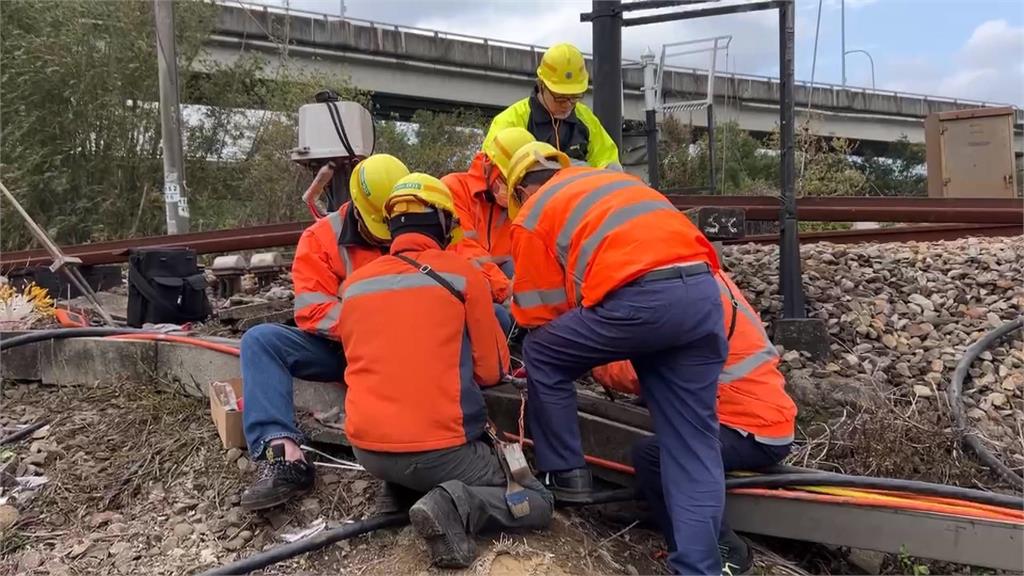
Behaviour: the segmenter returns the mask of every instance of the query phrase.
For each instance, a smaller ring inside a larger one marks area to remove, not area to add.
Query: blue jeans
[[[493,303],[495,313],[503,332],[507,336],[511,331],[513,321],[509,309],[504,305],[500,303]],[[514,263],[510,260],[500,264],[499,267],[504,274],[511,280],[514,276]]]
[[[500,303],[494,303],[493,305],[494,311],[502,331],[506,336],[510,333],[512,326],[512,318],[509,309]]]
[[[647,399],[656,433],[661,439],[661,474],[673,528],[682,546],[668,559],[675,572],[686,574],[720,574],[717,538],[724,500],[724,475],[719,447],[716,402],[717,382],[727,354],[719,289],[712,275],[706,274],[649,281],[638,280],[611,293],[593,308],[575,308],[525,336],[523,351],[528,377],[527,419],[539,470],[549,472],[584,467],[577,412],[575,380],[594,366],[629,358],[635,367],[643,397]]]
[[[669,552],[677,549],[664,499],[660,461],[660,449],[657,436],[650,436],[636,442],[632,448],[631,460],[635,471],[636,490],[650,506],[653,519],[663,533]],[[726,472],[738,470],[751,471],[769,467],[779,463],[789,454],[792,445],[773,446],[757,442],[751,434],[745,436],[736,430],[721,425],[719,435],[723,467]],[[726,533],[729,529],[723,518],[719,534]]]
[[[243,428],[250,454],[254,459],[262,454],[268,441],[280,438],[289,438],[301,444],[304,438],[296,425],[293,395],[293,378],[324,382],[338,382],[344,380],[345,358],[340,344],[332,340],[304,332],[296,328],[278,324],[261,324],[247,331],[241,341],[241,369],[244,386]]]

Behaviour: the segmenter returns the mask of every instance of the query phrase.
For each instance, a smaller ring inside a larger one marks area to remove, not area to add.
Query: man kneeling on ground
[[[484,276],[466,259],[445,249],[459,232],[451,194],[441,181],[425,174],[412,174],[398,181],[384,208],[392,239],[390,253],[353,272],[342,287],[341,335],[347,361],[346,432],[360,464],[398,494],[424,495],[410,508],[410,520],[417,533],[426,540],[435,566],[454,568],[470,566],[476,555],[473,535],[484,530],[547,527],[552,516],[553,496],[530,475],[517,499],[507,501],[505,468],[486,432],[486,406],[479,386],[497,385],[508,367],[507,341],[492,310],[490,289]]]
[[[724,311],[724,326],[728,341],[728,357],[719,379],[717,407],[720,422],[719,437],[724,471],[754,471],[778,464],[789,454],[794,435],[797,407],[785,391],[785,378],[778,369],[779,355],[767,335],[759,315],[724,270],[716,274]],[[651,506],[653,518],[663,533],[670,552],[676,551],[676,542],[667,510],[661,475],[661,449],[657,435],[639,441],[632,447],[632,463],[636,472],[637,490]],[[751,570],[753,557],[748,545],[722,519],[719,534],[719,547],[723,574],[741,574]],[[596,368],[591,373],[604,388],[640,395],[641,391],[635,371],[627,360]]]

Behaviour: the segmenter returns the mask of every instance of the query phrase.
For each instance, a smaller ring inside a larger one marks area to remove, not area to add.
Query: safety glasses
[[[574,105],[583,99],[583,94],[569,95],[556,94],[545,87],[545,90],[550,98],[556,103],[561,105],[572,104]]]

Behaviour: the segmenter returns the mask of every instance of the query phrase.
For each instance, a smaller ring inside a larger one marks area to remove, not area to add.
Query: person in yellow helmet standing
[[[485,148],[503,128],[522,127],[529,131],[538,141],[547,142],[567,155],[576,164],[621,170],[617,146],[591,109],[581,102],[590,82],[582,53],[573,44],[561,43],[550,48],[544,53],[537,71],[538,80],[532,95],[513,104],[494,118],[485,139]]]
[[[510,233],[510,220],[507,214],[508,196],[505,181],[512,155],[522,146],[536,140],[525,128],[511,127],[502,130],[484,144],[482,151],[473,159],[468,171],[449,174],[441,179],[449,189],[464,233],[463,239],[454,246],[454,250],[479,266],[488,280],[496,313],[506,333],[511,327],[511,316],[503,306],[511,297],[510,280],[513,274]]]
[[[295,327],[278,324],[261,324],[247,331],[240,343],[241,364],[244,392],[243,430],[251,456],[258,466],[258,479],[241,495],[241,505],[248,510],[259,510],[279,505],[312,488],[315,478],[314,467],[306,462],[300,448],[303,438],[295,423],[293,396],[293,378],[327,382],[341,381],[345,368],[345,356],[340,344],[339,322],[342,306],[340,286],[353,272],[389,252],[390,232],[384,221],[384,205],[396,182],[408,174],[408,169],[398,158],[385,154],[374,154],[358,163],[352,173],[349,188],[352,199],[334,212],[316,221],[304,231],[297,246],[292,268],[295,292],[294,307]]]
[[[345,374],[347,389],[345,402],[346,434],[360,463],[370,473],[390,486],[397,508],[410,504],[409,517],[414,529],[427,543],[433,564],[447,568],[465,568],[476,558],[473,535],[483,530],[536,529],[547,527],[552,515],[553,498],[527,470],[515,474],[522,484],[510,482],[499,459],[499,452],[486,431],[486,410],[481,387],[497,385],[508,368],[509,353],[505,337],[492,313],[488,284],[480,272],[462,257],[444,249],[459,237],[459,227],[450,193],[439,179],[415,172],[397,182],[386,205],[386,222],[393,238],[389,254],[354,272],[343,284],[340,332],[348,363]]]

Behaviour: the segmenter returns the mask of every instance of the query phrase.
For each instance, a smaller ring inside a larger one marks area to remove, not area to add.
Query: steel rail
[[[948,240],[967,236],[1008,236],[1020,234],[1024,215],[1024,199],[963,199],[848,197],[806,197],[798,200],[798,212],[803,221],[855,222],[956,223],[960,226],[928,226],[865,230],[820,232],[800,234],[802,240],[844,243]],[[187,246],[200,254],[261,249],[295,245],[309,221],[299,221],[241,228],[199,232],[170,236],[157,236],[101,242],[64,247],[65,254],[81,259],[87,265],[125,263],[130,249]],[[780,209],[779,198],[764,196],[669,195],[669,199],[681,210],[699,207],[742,208],[750,221],[776,221]],[[0,253],[0,270],[50,263],[50,258],[46,250],[24,250]],[[738,242],[775,243],[778,239],[777,235],[750,237]]]
[[[1004,237],[1024,235],[1024,223],[1020,224],[990,225],[975,224],[959,225],[954,224],[909,226],[901,226],[889,228],[805,232],[798,234],[801,244],[824,242],[840,244],[862,243],[925,242],[947,241],[967,237]],[[778,234],[761,234],[734,240],[725,240],[722,244],[777,244],[779,240]]]
[[[1024,221],[1024,199],[980,198],[836,197],[803,197],[797,199],[797,209],[801,221],[853,222],[876,222],[986,224],[1017,224]],[[669,192],[666,196],[681,210],[702,207],[741,208],[745,210],[747,220],[762,221],[773,221],[778,219],[781,201],[778,197],[755,196],[680,195]]]

